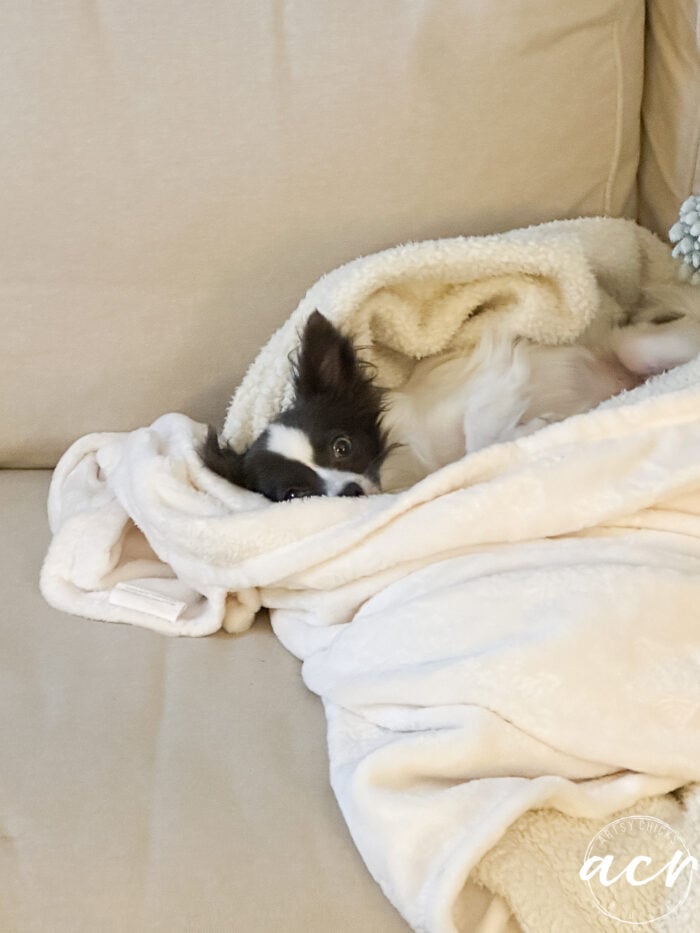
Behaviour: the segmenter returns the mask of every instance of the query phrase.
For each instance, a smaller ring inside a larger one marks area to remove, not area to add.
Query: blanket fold
[[[528,898],[521,878],[508,882],[514,858],[509,839],[539,846],[549,824],[551,850],[584,819],[606,822],[620,809],[700,779],[700,360],[695,361],[595,409],[510,443],[479,450],[399,494],[272,503],[210,474],[196,453],[206,430],[183,415],[165,415],[149,427],[125,434],[92,434],[70,447],[55,471],[48,504],[53,539],[40,577],[43,595],[56,607],[98,619],[144,625],[167,634],[206,635],[221,627],[240,632],[265,605],[279,639],[303,661],[304,680],[323,700],[327,715],[331,782],[354,840],[374,877],[415,930],[453,933],[459,928],[460,894],[470,874],[504,897],[525,929],[545,929],[548,879],[533,859],[530,883],[539,894]],[[553,343],[569,341],[600,319],[623,321],[644,287],[671,281],[676,273],[669,252],[655,237],[628,221],[594,219],[555,223],[499,236],[412,244],[356,261],[322,278],[261,352],[232,400],[223,433],[237,446],[247,444],[291,397],[288,361],[305,318],[316,307],[354,337],[386,386],[400,384],[416,358],[450,347],[469,349],[495,318],[518,335]],[[580,930],[599,929],[585,883],[567,875],[566,891]],[[690,811],[673,815],[700,854],[696,796]],[[657,796],[644,807],[664,813],[665,797]],[[534,810],[544,813],[544,822],[526,823]]]

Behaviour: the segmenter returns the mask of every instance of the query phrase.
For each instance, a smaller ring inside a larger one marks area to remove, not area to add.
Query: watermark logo
[[[586,883],[596,907],[606,916],[625,924],[643,926],[670,915],[679,909],[688,897],[698,866],[698,860],[691,854],[683,837],[664,821],[650,816],[633,815],[617,819],[601,829],[588,845],[578,877]]]

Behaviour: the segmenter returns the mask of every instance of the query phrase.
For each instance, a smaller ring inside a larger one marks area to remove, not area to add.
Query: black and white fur
[[[379,471],[389,449],[381,422],[384,394],[373,382],[366,366],[360,362],[350,339],[344,336],[317,311],[310,315],[303,331],[299,353],[293,369],[294,401],[262,433],[246,451],[238,453],[227,445],[221,445],[214,430],[210,429],[202,453],[204,463],[215,472],[236,484],[260,493],[274,501],[317,496],[361,496],[379,491]]]
[[[690,285],[669,285],[645,293],[626,327],[598,323],[573,345],[546,346],[502,333],[495,324],[470,354],[447,352],[418,361],[404,386],[386,393],[374,384],[367,367],[359,360],[351,341],[317,311],[307,320],[293,374],[294,400],[242,454],[221,443],[211,428],[202,452],[204,464],[223,477],[276,501],[317,495],[358,496],[380,491],[380,469],[385,490],[405,487],[469,453],[494,443],[517,439],[550,423],[587,411],[619,392],[636,387],[651,376],[691,360],[700,352],[700,293]]]

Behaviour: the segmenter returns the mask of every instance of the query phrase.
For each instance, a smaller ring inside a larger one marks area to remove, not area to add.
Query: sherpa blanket
[[[176,413],[129,434],[93,434],[75,443],[57,466],[48,501],[53,540],[42,571],[42,591],[51,604],[71,612],[187,636],[245,629],[260,606],[269,606],[275,633],[301,659],[305,683],[322,697],[327,712],[331,782],[354,839],[374,877],[415,930],[452,933],[460,928],[460,894],[470,873],[504,897],[525,930],[563,929],[557,909],[570,905],[566,931],[617,929],[593,904],[574,867],[562,880],[557,855],[581,837],[582,819],[608,821],[618,810],[700,778],[700,363],[696,360],[590,412],[467,456],[401,493],[362,498],[313,499],[273,504],[204,470],[195,452],[205,428]],[[572,339],[603,314],[622,321],[645,285],[672,280],[675,267],[662,243],[629,221],[592,219],[555,223],[508,234],[407,245],[351,263],[321,279],[265,347],[232,400],[224,432],[237,444],[248,443],[290,397],[288,361],[306,316],[316,307],[356,338],[386,386],[400,384],[415,358],[459,345],[467,350],[495,318],[513,333],[553,343]],[[672,811],[700,855],[695,808]],[[657,795],[643,812],[667,811],[667,798]],[[630,884],[617,899],[639,897]]]

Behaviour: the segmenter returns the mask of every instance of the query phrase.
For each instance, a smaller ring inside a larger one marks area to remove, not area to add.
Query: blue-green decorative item
[[[692,195],[684,201],[680,208],[679,219],[671,228],[669,232],[669,238],[675,245],[672,252],[673,256],[681,260],[681,277],[695,284],[700,284],[700,195]]]

